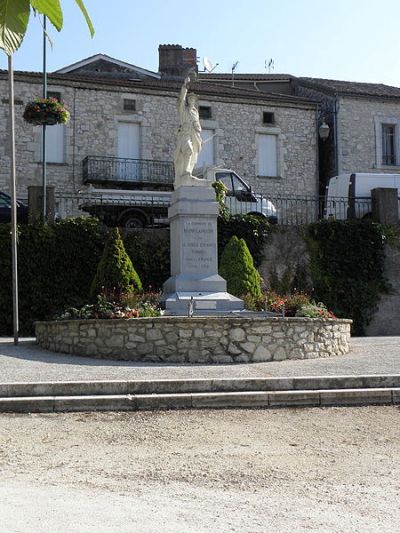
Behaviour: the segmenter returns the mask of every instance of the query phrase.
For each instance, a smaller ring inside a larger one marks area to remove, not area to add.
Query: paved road
[[[208,365],[131,363],[124,361],[109,361],[62,354],[46,351],[36,345],[33,339],[23,339],[18,346],[13,346],[12,339],[2,337],[0,341],[0,381],[4,383],[19,382],[54,381],[160,379],[185,378],[250,377],[264,377],[344,375],[400,374],[400,337],[374,337],[352,338],[351,349],[347,355],[332,358],[232,365]]]

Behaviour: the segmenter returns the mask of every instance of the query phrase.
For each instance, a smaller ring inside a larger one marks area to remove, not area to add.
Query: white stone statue
[[[194,93],[188,93],[188,88],[191,78],[194,73],[190,72],[185,79],[180,92],[177,106],[179,123],[179,127],[177,131],[177,143],[174,160],[175,168],[175,177],[174,188],[176,189],[183,185],[188,186],[207,185],[207,181],[202,179],[197,178],[192,174],[197,162],[202,145],[201,128],[199,117],[199,113],[196,105],[197,99]]]

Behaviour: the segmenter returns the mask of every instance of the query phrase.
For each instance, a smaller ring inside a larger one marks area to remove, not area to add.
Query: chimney
[[[159,45],[159,72],[162,78],[175,79],[183,79],[190,68],[194,68],[196,72],[198,72],[197,61],[197,51],[193,48],[184,48],[180,45]]]

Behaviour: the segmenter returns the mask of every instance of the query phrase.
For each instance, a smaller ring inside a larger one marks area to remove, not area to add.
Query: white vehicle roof
[[[359,173],[346,173],[331,178],[328,185],[328,197],[349,197],[349,187],[351,176],[354,176],[354,196],[359,197],[370,197],[372,189],[381,187],[384,188],[400,188],[400,174]]]

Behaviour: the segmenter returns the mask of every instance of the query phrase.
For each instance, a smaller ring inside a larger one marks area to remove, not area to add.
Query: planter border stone
[[[52,351],[106,359],[136,361],[145,362],[223,364],[273,361],[291,359],[303,359],[336,356],[346,354],[349,349],[351,319],[327,319],[264,317],[165,317],[106,320],[77,320],[36,322],[35,327],[37,342],[41,347]]]

